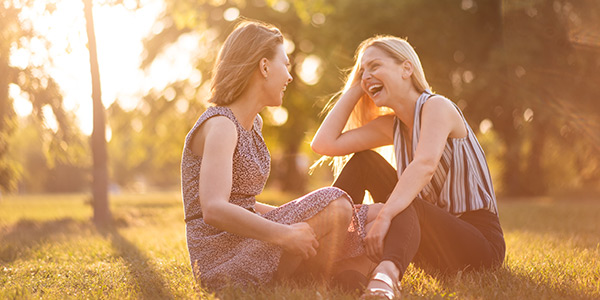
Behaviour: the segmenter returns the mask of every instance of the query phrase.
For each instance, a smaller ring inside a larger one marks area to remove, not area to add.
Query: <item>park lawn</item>
[[[159,299],[201,298],[216,299],[215,295],[201,289],[192,279],[186,247],[182,207],[179,192],[111,196],[111,207],[116,221],[114,228],[99,230],[90,221],[92,213],[89,203],[89,195],[64,195],[4,196],[0,201],[0,299],[42,298],[47,299],[64,298]],[[538,198],[528,199],[499,200],[500,215],[507,243],[507,255],[505,265],[497,270],[482,272],[467,272],[445,277],[433,276],[411,266],[403,280],[403,297],[407,299],[435,298],[486,299],[600,299],[600,199],[569,201]],[[245,290],[230,288],[218,296],[222,299],[352,299],[357,297],[316,282],[308,282],[303,284],[283,283],[261,288],[249,288]],[[272,203],[290,200],[291,196],[267,190],[259,200]]]

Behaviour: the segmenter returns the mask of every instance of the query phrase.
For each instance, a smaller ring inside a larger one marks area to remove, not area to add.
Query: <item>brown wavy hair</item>
[[[214,66],[212,73],[209,102],[218,105],[226,105],[235,101],[242,93],[248,84],[252,74],[257,68],[259,63],[262,58],[272,59],[275,55],[276,47],[284,42],[283,36],[279,30],[272,25],[263,22],[246,20],[239,23],[227,38],[220,51]]]

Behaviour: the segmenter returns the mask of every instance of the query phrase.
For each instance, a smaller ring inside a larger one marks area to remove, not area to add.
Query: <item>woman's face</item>
[[[365,93],[371,98],[375,105],[380,106],[388,106],[390,102],[398,95],[403,92],[407,81],[402,77],[403,71],[402,64],[398,64],[389,54],[377,47],[371,46],[364,51],[361,59],[359,72],[361,86]]]
[[[285,51],[283,44],[277,46],[274,57],[268,60],[267,67],[267,73],[265,90],[268,100],[267,106],[278,106],[282,104],[283,95],[288,85],[293,79],[289,72],[290,62]]]

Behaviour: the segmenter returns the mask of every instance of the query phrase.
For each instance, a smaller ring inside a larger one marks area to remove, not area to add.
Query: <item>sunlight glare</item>
[[[52,14],[45,12],[45,1],[36,1],[32,7],[24,7],[19,17],[31,21],[34,31],[50,43],[35,39],[22,47],[28,50],[11,49],[10,64],[22,68],[26,66],[39,66],[44,69],[55,79],[63,93],[63,105],[66,110],[75,112],[79,126],[84,134],[89,135],[93,129],[91,87],[86,27],[82,1],[56,1],[56,8]],[[123,108],[130,109],[135,107],[149,87],[147,87],[145,75],[139,68],[143,50],[142,39],[155,30],[154,22],[166,4],[161,0],[139,0],[140,9],[132,10],[132,4],[137,8],[138,1],[125,1],[123,5],[108,5],[98,4],[94,6],[94,16],[103,103],[106,107],[118,99]],[[162,76],[164,81],[174,81],[166,78],[178,73],[177,65]],[[22,106],[21,112],[25,112],[26,107]]]
[[[288,112],[286,108],[279,106],[275,107],[267,107],[268,112],[271,116],[272,121],[272,125],[277,126],[281,126],[285,124],[287,122],[288,118]]]
[[[320,78],[322,74],[321,65],[321,60],[318,56],[314,55],[309,55],[304,59],[299,68],[298,75],[303,82],[309,85],[314,85],[319,82]]]
[[[482,120],[479,126],[479,129],[482,134],[486,134],[489,130],[493,128],[493,124],[491,120],[486,118],[487,119]]]
[[[284,13],[288,11],[290,7],[290,3],[284,0],[281,0],[275,3],[272,8],[277,11],[281,13]]]
[[[107,124],[105,131],[105,138],[107,142],[110,142],[112,138],[112,131],[111,127]]]
[[[468,84],[469,83],[475,78],[474,73],[471,71],[468,70],[463,73],[463,81]]]
[[[13,106],[16,114],[22,117],[30,115],[33,109],[33,106],[28,98],[28,94],[22,92],[19,86],[11,83],[9,86],[9,97],[14,100]]]
[[[325,23],[326,19],[325,15],[321,13],[317,13],[313,14],[311,19],[313,24],[318,25],[322,25]]]
[[[55,116],[54,116],[52,108],[48,105],[44,105],[46,106],[43,106],[42,111],[44,119],[44,123],[46,127],[50,129],[54,132],[56,133],[58,130],[58,123]]]
[[[239,16],[240,13],[238,9],[234,7],[232,7],[225,10],[224,15],[224,19],[227,21],[232,21],[236,20]]]
[[[284,45],[286,53],[287,54],[289,55],[294,52],[295,48],[295,43],[290,39],[288,39],[284,37]]]
[[[524,111],[523,116],[523,117],[526,122],[531,122],[533,120],[534,114],[533,110],[529,108],[528,108]]]

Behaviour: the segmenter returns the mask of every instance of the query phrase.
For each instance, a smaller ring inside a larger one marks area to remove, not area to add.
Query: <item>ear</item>
[[[414,67],[413,65],[409,60],[405,60],[401,65],[402,71],[402,77],[406,79],[411,77],[413,73],[414,69]]]
[[[266,78],[267,78],[269,69],[269,60],[266,58],[262,58],[259,62],[259,71],[262,76]]]

